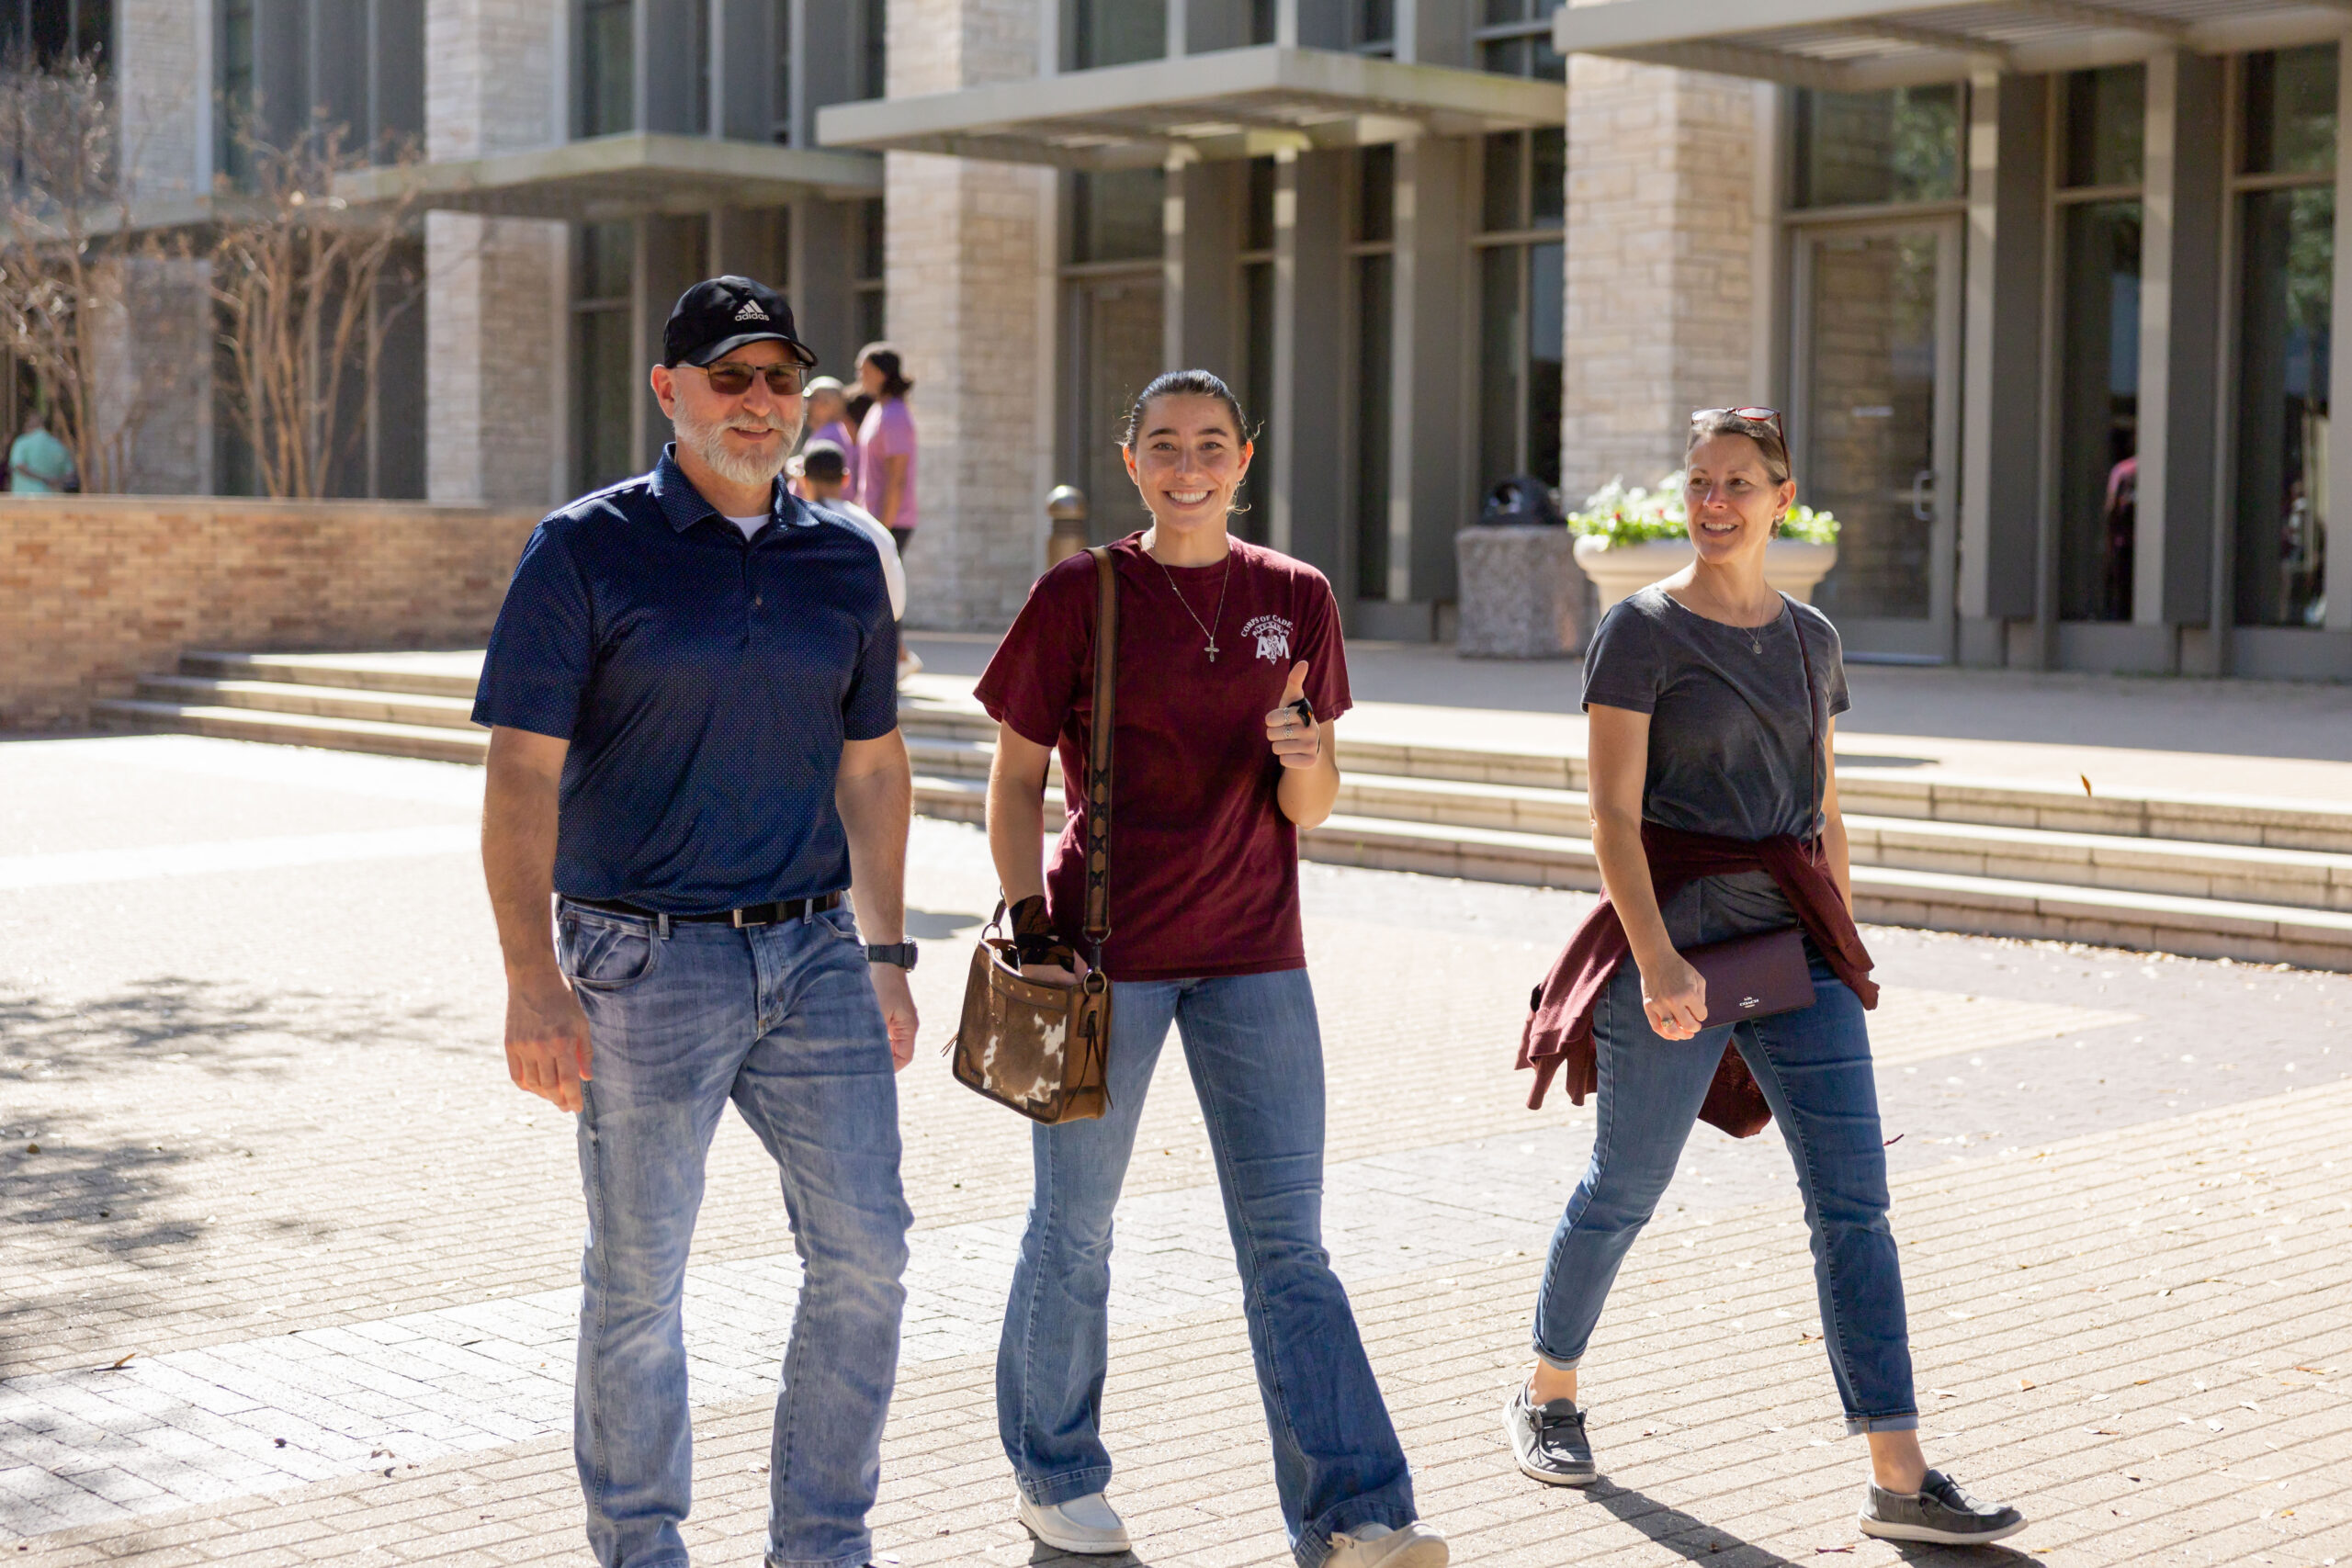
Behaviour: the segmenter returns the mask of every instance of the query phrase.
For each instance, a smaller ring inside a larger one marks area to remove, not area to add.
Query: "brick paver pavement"
[[[499,977],[467,838],[478,771],[160,737],[0,748],[0,798],[21,829],[0,861],[0,1551],[55,1562],[584,1562],[565,1428],[580,1215],[568,1121],[507,1088],[494,1045]],[[2019,1545],[2047,1562],[2352,1561],[2346,1493],[2352,1155],[2341,1154],[2352,980],[2139,955],[1873,930],[1887,1000],[1873,1023],[1932,1460],[2034,1514]],[[1582,1497],[1533,1487],[1510,1470],[1496,1416],[1523,1349],[1541,1249],[1589,1139],[1589,1111],[1528,1112],[1507,1060],[1526,991],[1585,901],[1577,896],[1308,866],[1305,887],[1333,1092],[1328,1228],[1433,1517],[1466,1562],[1896,1561],[1851,1529],[1860,1450],[1840,1439],[1785,1153],[1702,1130],[1604,1320],[1587,1382],[1608,1482]],[[1173,1055],[1153,1094],[1122,1214],[1108,1418],[1120,1499],[1148,1564],[1284,1561],[1224,1228],[1188,1084]],[[897,1562],[1024,1562],[1042,1556],[1006,1518],[1007,1474],[992,1434],[991,1345],[1027,1181],[1023,1125],[953,1085],[928,1049],[901,1080],[916,1236],[906,1366],[888,1445],[877,1550]],[[699,1491],[690,1535],[708,1562],[756,1557],[772,1380],[797,1275],[766,1159],[731,1118],[717,1147],[691,1291]],[[928,1046],[951,1031],[962,940],[993,894],[976,830],[919,823],[910,887],[933,960],[917,976]]]

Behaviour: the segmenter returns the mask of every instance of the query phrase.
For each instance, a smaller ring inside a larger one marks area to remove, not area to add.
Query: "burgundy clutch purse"
[[[1801,927],[1791,927],[1696,946],[1680,954],[1705,979],[1707,1028],[1812,1008],[1815,998]]]

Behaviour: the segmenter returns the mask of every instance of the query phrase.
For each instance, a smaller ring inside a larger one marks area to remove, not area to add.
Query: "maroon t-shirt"
[[[1237,539],[1225,564],[1165,570],[1141,548],[1139,533],[1114,545],[1120,604],[1108,940],[1102,966],[1114,979],[1140,980],[1262,973],[1305,966],[1295,828],[1276,803],[1281,768],[1264,734],[1264,716],[1276,705],[1294,661],[1309,661],[1305,690],[1320,720],[1336,718],[1351,705],[1339,615],[1328,581],[1310,565]],[[1046,877],[1048,906],[1059,934],[1079,945],[1084,919],[1085,773],[1091,740],[1098,578],[1092,557],[1080,553],[1041,577],[975,690],[988,714],[1038,745],[1058,746],[1069,816]],[[1209,659],[1202,626],[1212,623],[1218,654]],[[1230,568],[1219,615],[1220,576]]]

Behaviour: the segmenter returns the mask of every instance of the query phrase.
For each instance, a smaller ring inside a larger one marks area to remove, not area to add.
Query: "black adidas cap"
[[[788,345],[806,367],[818,364],[816,353],[796,337],[793,311],[780,294],[752,278],[731,275],[702,281],[689,288],[675,303],[664,327],[663,365],[707,366],[742,344],[759,341],[776,341]]]

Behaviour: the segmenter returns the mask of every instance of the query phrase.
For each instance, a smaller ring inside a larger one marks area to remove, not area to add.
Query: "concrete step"
[[[234,707],[325,717],[471,730],[472,698],[418,694],[345,686],[309,684],[274,680],[247,680],[179,674],[141,677],[135,694],[143,700],[193,706]]]
[[[282,654],[200,651],[182,654],[178,671],[185,675],[243,681],[273,681],[316,686],[331,686],[411,695],[465,699],[470,703],[477,682],[472,675],[415,669],[399,659],[360,654]]]
[[[188,733],[228,739],[480,764],[487,758],[488,730],[334,717],[241,707],[123,699],[95,702],[92,716],[103,727],[137,730]]]
[[[1852,874],[1858,918],[1866,922],[2021,938],[2053,940],[2352,972],[2352,913],[1902,869],[1857,864]],[[1301,837],[1302,855],[1315,861],[1477,880],[1598,890],[1600,875],[1589,841],[1567,837],[1336,816]]]
[[[1840,800],[1849,817],[1874,817],[2049,832],[2232,845],[2333,854],[2352,854],[2352,803],[2216,796],[2150,791],[2087,795],[2077,786],[1936,774],[1921,778],[1882,769],[1848,768],[1839,775]],[[1385,786],[1402,781],[1446,782],[1567,794],[1585,788],[1585,760],[1579,756],[1498,745],[1477,748],[1418,744],[1351,735],[1341,728],[1338,752],[1344,776],[1375,778]],[[903,704],[900,719],[909,735],[987,742],[995,727],[976,705],[933,702]],[[1535,795],[1514,795],[1512,810],[1551,810]],[[1581,818],[1582,804],[1554,803]]]

